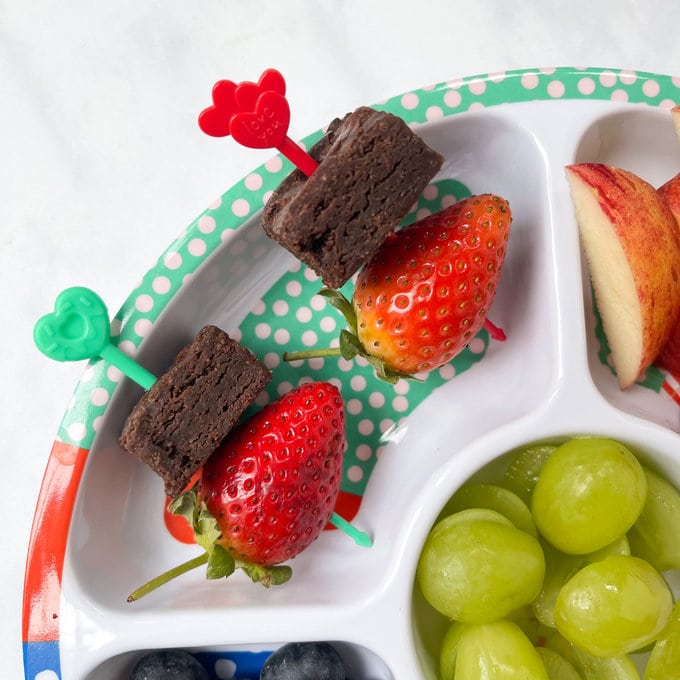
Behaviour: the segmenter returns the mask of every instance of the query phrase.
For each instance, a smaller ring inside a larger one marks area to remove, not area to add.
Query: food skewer
[[[54,311],[40,318],[34,326],[34,341],[38,349],[49,358],[60,362],[77,361],[99,357],[108,362],[147,391],[157,382],[157,377],[111,343],[110,323],[107,307],[100,297],[91,289],[76,286],[66,289],[59,294],[55,302]],[[372,545],[372,539],[365,533],[334,512],[329,522],[352,538],[357,545],[368,548]]]

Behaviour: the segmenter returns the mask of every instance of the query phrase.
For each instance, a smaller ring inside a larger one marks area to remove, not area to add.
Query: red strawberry
[[[200,496],[218,524],[222,534],[220,542],[236,559],[266,566],[274,565],[294,557],[316,539],[332,515],[340,486],[345,439],[343,403],[338,389],[329,383],[308,383],[295,389],[262,410],[234,432],[205,465],[200,484]]]
[[[337,353],[348,359],[358,354],[366,357],[376,370],[378,376],[392,382],[415,373],[429,371],[447,362],[462,350],[486,322],[486,314],[493,301],[506,251],[512,212],[507,201],[491,193],[467,198],[390,236],[361,271],[357,280],[351,305],[340,293],[326,289],[322,292],[347,318],[350,330],[342,332]],[[284,357],[289,360],[314,356],[315,350],[288,354]],[[493,337],[502,337],[492,325]]]
[[[243,569],[252,579],[266,586],[283,583],[291,577],[291,568],[279,564],[299,554],[315,540],[331,518],[339,492],[345,436],[345,418],[342,398],[337,388],[325,381],[298,386],[266,407],[232,431],[223,444],[205,464],[198,486],[186,492],[172,502],[171,510],[186,517],[193,527],[196,540],[205,550],[204,554],[156,578],[131,595],[129,601],[135,600],[178,575],[201,564],[208,564],[208,578],[228,577],[237,567]]]

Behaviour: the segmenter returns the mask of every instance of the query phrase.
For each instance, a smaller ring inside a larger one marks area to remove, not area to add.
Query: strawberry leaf
[[[391,384],[395,384],[401,379],[414,380],[412,381],[423,382],[423,380],[411,374],[403,373],[390,368],[379,358],[365,353],[361,354],[366,358],[369,363],[374,369],[378,378]]]
[[[340,331],[339,341],[340,355],[346,360],[352,360],[356,355],[365,356],[367,355],[361,343],[355,335],[345,329]]]
[[[221,532],[214,517],[209,513],[202,503],[194,525],[195,541],[209,553],[213,551],[217,540],[221,537]]]
[[[292,571],[291,567],[284,565],[271,566],[267,567],[245,562],[237,562],[237,566],[241,568],[251,579],[254,583],[259,583],[267,588],[273,585],[280,585],[288,581],[292,575]]]
[[[195,505],[196,505],[196,495],[193,489],[191,489],[181,494],[172,500],[168,505],[168,509],[172,514],[184,517],[187,521],[193,527]]]
[[[326,298],[330,304],[341,312],[353,334],[357,335],[357,318],[352,303],[341,293],[337,290],[328,288],[322,288],[318,294]]]
[[[221,536],[221,532],[215,519],[210,513],[203,502],[198,499],[197,484],[176,498],[169,504],[168,508],[171,513],[185,517],[193,529],[196,542],[210,555],[214,548],[216,542]]]
[[[234,558],[220,544],[215,544],[209,555],[206,574],[207,579],[216,579],[225,578],[231,575],[235,570],[236,566]]]
[[[422,382],[422,380],[410,374],[402,373],[387,366],[384,361],[380,358],[370,354],[365,348],[357,336],[347,330],[343,329],[340,333],[339,340],[339,347],[341,356],[345,359],[350,360],[357,356],[363,356],[373,368],[378,378],[393,385],[402,378]]]
[[[369,362],[374,369],[378,378],[391,384],[395,384],[399,381],[400,376],[386,366],[383,361],[375,357],[366,357]]]

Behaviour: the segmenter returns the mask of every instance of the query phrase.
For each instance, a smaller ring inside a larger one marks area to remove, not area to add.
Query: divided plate
[[[292,562],[293,578],[287,585],[266,590],[236,575],[226,581],[206,581],[200,569],[180,578],[135,603],[126,604],[127,594],[152,576],[199,553],[165,522],[161,479],[120,449],[117,440],[123,423],[142,391],[103,361],[90,362],[78,384],[49,458],[35,517],[26,570],[23,623],[26,680],[106,680],[123,678],[145,649],[178,647],[199,652],[215,678],[255,677],[266,652],[287,641],[336,640],[357,680],[406,680],[433,676],[433,664],[414,617],[413,584],[417,556],[431,523],[454,490],[481,467],[524,442],[583,433],[600,434],[628,442],[680,486],[679,399],[675,380],[654,368],[632,389],[621,393],[607,362],[607,349],[594,309],[563,169],[569,162],[598,161],[625,167],[658,186],[680,171],[680,148],[668,110],[680,101],[680,78],[611,69],[554,68],[489,74],[438,84],[398,96],[376,106],[402,117],[447,160],[407,221],[421,217],[471,193],[496,192],[510,201],[514,218],[506,261],[490,319],[505,330],[509,340],[498,344],[482,330],[465,351],[422,383],[400,381],[395,387],[378,382],[364,361],[320,360],[282,364],[282,350],[328,345],[343,325],[339,314],[317,295],[321,282],[259,229],[259,208],[292,167],[278,155],[242,179],[195,220],[144,276],[113,321],[114,341],[154,374],[161,374],[204,324],[215,323],[248,346],[273,369],[274,378],[258,407],[301,382],[320,379],[336,383],[346,400],[348,440],[339,510],[375,540],[372,549],[360,548],[339,531],[329,531]],[[321,130],[303,141],[308,147],[321,136]]]

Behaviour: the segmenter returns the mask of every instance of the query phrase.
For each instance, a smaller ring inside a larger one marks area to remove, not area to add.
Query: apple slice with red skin
[[[680,378],[680,319],[672,332],[670,338],[662,348],[655,362],[659,367],[672,373]],[[680,230],[680,173],[668,181],[658,189],[659,195],[665,200],[675,217]],[[671,115],[677,137],[680,142],[680,104],[671,109]]]
[[[660,367],[680,377],[680,320],[676,324],[667,342],[663,345],[655,363]],[[676,220],[677,227],[680,233],[680,172],[657,189],[659,194],[669,207]],[[680,106],[673,108],[674,120],[680,139]]]
[[[599,163],[580,163],[567,166],[566,173],[596,301],[612,356],[612,361],[621,389],[629,388],[654,361],[680,318],[680,238],[677,225],[669,207],[653,186],[630,171]]]

